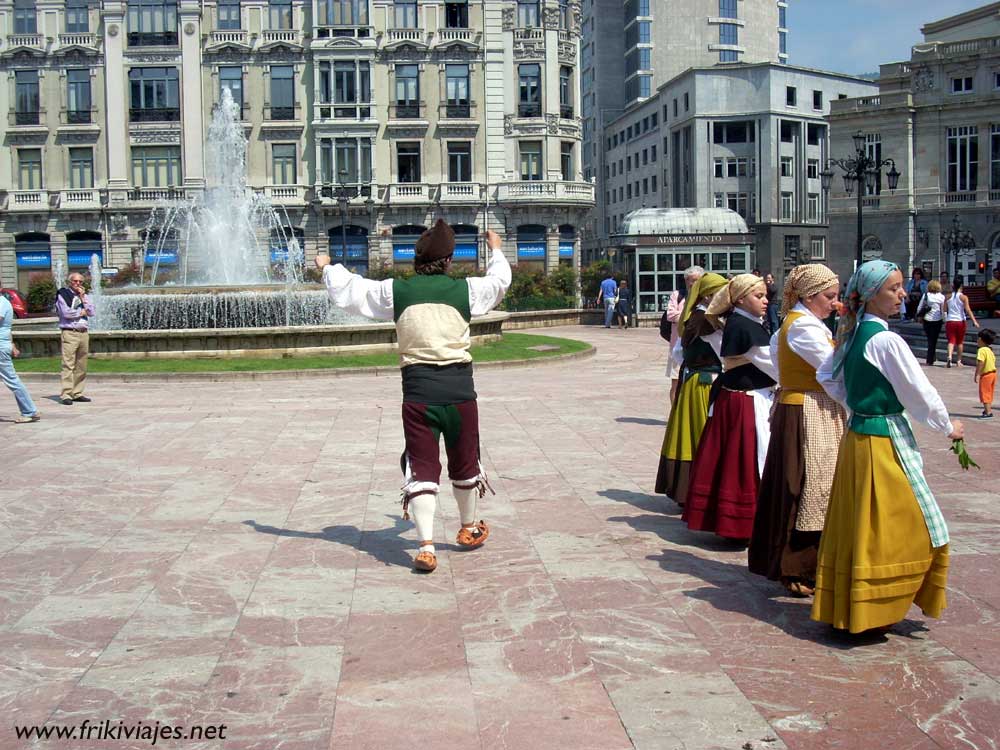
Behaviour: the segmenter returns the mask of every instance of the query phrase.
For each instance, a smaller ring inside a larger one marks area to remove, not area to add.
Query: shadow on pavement
[[[614,488],[598,491],[598,495],[614,501],[626,503],[642,510],[671,515],[680,514],[680,508],[670,499],[662,495],[654,495],[628,490]]]

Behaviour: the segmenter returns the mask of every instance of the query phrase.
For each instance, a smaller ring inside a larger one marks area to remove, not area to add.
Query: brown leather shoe
[[[480,520],[471,531],[463,527],[459,531],[456,538],[457,543],[461,546],[470,548],[482,545],[488,537],[490,532],[488,527],[484,521]]]
[[[414,568],[419,571],[426,572],[433,572],[437,566],[436,554],[428,551],[422,551],[417,554],[414,561]]]

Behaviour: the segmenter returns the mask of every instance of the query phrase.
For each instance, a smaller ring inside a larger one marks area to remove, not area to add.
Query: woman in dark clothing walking
[[[622,280],[619,285],[618,292],[618,300],[616,310],[618,316],[619,328],[628,330],[633,304],[632,294],[628,286],[627,280]]]

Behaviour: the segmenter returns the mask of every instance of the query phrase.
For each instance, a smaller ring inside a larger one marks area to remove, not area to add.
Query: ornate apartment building
[[[0,65],[8,78],[0,102],[9,115],[0,127],[7,157],[0,160],[0,280],[7,286],[25,282],[30,271],[85,265],[96,252],[106,268],[141,262],[148,216],[163,201],[194,200],[206,187],[206,137],[213,112],[226,88],[239,106],[248,142],[247,185],[287,213],[287,231],[300,239],[307,256],[326,251],[363,272],[380,265],[412,262],[414,238],[440,214],[459,232],[458,261],[482,262],[481,234],[488,228],[502,233],[510,260],[546,269],[580,261],[578,231],[594,204],[594,185],[581,179],[578,53],[581,15],[578,0],[0,0]]]

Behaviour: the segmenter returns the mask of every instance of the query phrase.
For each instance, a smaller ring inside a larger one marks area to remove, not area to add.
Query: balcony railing
[[[871,196],[867,197],[862,197],[862,204],[864,208],[871,208],[878,209],[880,206],[880,197],[876,196]]]
[[[61,120],[67,124],[91,124],[94,120],[94,109],[75,109],[73,110],[63,110]]]
[[[274,121],[293,121],[298,119],[298,112],[300,105],[297,104],[292,106],[265,106],[265,120]]]
[[[180,108],[130,108],[129,113],[130,122],[136,123],[147,122],[176,122],[180,121]]]
[[[255,192],[264,194],[273,203],[282,205],[291,204],[300,204],[305,203],[305,195],[306,187],[298,185],[273,185],[260,188],[255,188]]]
[[[419,103],[398,103],[390,105],[389,112],[390,119],[400,120],[405,119],[420,119],[425,103],[420,101]]]
[[[988,198],[990,202],[996,202],[1000,201],[1000,190],[990,190]]]
[[[443,42],[448,41],[462,41],[471,42],[473,37],[473,29],[463,27],[461,28],[443,28],[438,30],[438,39]]]
[[[131,189],[128,193],[128,199],[133,202],[144,202],[181,201],[187,199],[187,194],[182,188],[170,187],[138,187]]]
[[[518,103],[518,117],[527,118],[537,118],[542,116],[542,108],[540,103]]]
[[[7,48],[25,47],[40,50],[44,50],[46,45],[45,38],[42,34],[34,33],[30,34],[12,34],[7,36]]]
[[[456,102],[449,102],[440,105],[439,112],[440,119],[461,119],[466,120],[472,118],[475,104],[471,102],[466,102],[462,103]]]
[[[574,106],[566,104],[560,104],[560,117],[563,119],[573,119],[574,115]]]
[[[423,203],[430,202],[431,198],[431,190],[430,185],[423,183],[396,183],[388,186],[388,201],[398,203],[402,202],[417,203]]]
[[[178,35],[176,31],[168,31],[166,32],[129,32],[127,36],[129,47],[158,46],[176,46],[178,42]]]
[[[976,203],[976,191],[969,191],[967,192],[947,192],[943,194],[943,204],[969,203]]]
[[[301,31],[294,29],[270,29],[262,31],[262,44],[269,44],[279,42],[289,43],[297,45],[301,45],[302,41],[302,36]]]
[[[78,46],[96,49],[99,45],[99,39],[97,35],[93,33],[64,33],[59,35],[58,39],[60,47],[65,47]]]
[[[470,182],[447,182],[440,185],[440,200],[443,202],[478,202],[481,198],[482,187],[480,183]]]
[[[418,28],[390,28],[387,32],[390,42],[401,41],[421,41],[423,31]]]
[[[497,198],[501,202],[505,201],[509,202],[547,200],[582,202],[590,203],[594,202],[594,187],[591,183],[581,182],[546,181],[516,181],[499,184]]]
[[[523,41],[544,40],[544,29],[536,27],[518,27],[513,30],[515,41]]]
[[[215,30],[210,33],[208,41],[210,46],[229,44],[247,45],[247,31],[243,29],[231,29],[229,30]]]
[[[61,203],[63,207],[72,208],[88,208],[95,207],[100,205],[99,195],[97,190],[91,189],[81,189],[77,190],[69,190],[63,191]]]
[[[243,122],[248,122],[250,119],[250,109],[249,104],[236,102],[239,112],[239,119]],[[219,101],[212,104],[212,115],[214,116],[218,110],[219,106]]]
[[[314,112],[315,119],[326,120],[330,119],[343,120],[366,120],[371,119],[371,110],[372,108],[370,103],[355,104],[348,104],[320,103],[315,105]]]
[[[44,116],[44,110],[40,110],[16,111],[10,113],[10,123],[14,126],[25,126],[40,125]]]
[[[315,37],[320,39],[341,37],[352,38],[367,38],[371,37],[373,29],[369,26],[353,26],[322,25],[313,27]]]

